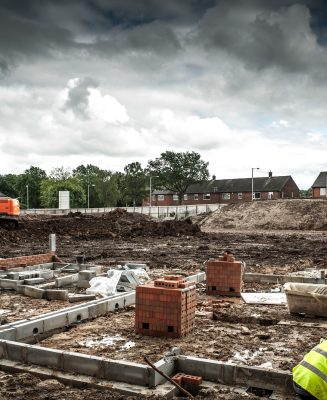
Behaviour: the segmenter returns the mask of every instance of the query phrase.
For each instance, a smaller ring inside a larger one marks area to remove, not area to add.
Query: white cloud
[[[119,103],[117,99],[109,95],[102,95],[99,89],[89,89],[90,94],[89,99],[88,108],[90,113],[89,114],[91,118],[102,120],[108,123],[124,123],[128,122],[129,118],[125,107]]]

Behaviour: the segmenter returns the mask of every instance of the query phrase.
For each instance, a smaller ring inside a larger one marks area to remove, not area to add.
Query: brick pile
[[[243,283],[242,278],[243,270],[243,266],[242,262],[236,261],[233,255],[228,253],[224,253],[218,260],[208,260],[206,264],[207,265],[206,280],[206,293],[210,295],[241,296],[241,294]]]
[[[195,284],[187,281],[181,276],[170,275],[136,287],[136,295],[135,328],[136,332],[150,336],[163,336],[172,338],[176,338],[185,336],[193,330],[194,324],[196,304],[196,293]]]

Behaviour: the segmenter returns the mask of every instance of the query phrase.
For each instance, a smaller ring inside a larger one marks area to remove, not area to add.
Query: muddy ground
[[[29,217],[23,218],[18,231],[0,231],[0,258],[48,251],[48,234],[57,233],[57,254],[65,262],[75,261],[75,255],[84,254],[87,262],[107,266],[120,263],[124,260],[145,261],[150,267],[150,274],[154,277],[169,272],[188,274],[204,270],[204,260],[221,255],[224,250],[231,250],[238,260],[246,261],[248,271],[266,273],[300,273],[307,270],[316,271],[327,268],[326,233],[317,231],[264,231],[250,230],[244,231],[222,230],[212,233],[203,233],[189,221],[167,221],[158,223],[140,215],[130,215],[120,211],[105,216]],[[144,354],[155,362],[173,346],[179,346],[184,354],[251,365],[267,365],[289,371],[326,333],[322,328],[314,329],[301,326],[301,321],[324,322],[323,318],[315,319],[289,315],[286,306],[266,306],[231,303],[222,304],[212,319],[210,300],[204,293],[204,287],[200,284],[197,289],[198,299],[195,331],[184,339],[169,339],[145,337],[134,333],[134,307],[74,326],[41,342],[43,346],[58,348],[106,357],[142,362]],[[94,391],[53,387],[50,383],[48,392],[46,383],[38,382],[44,389],[37,391],[34,384],[29,386],[26,382],[37,378],[22,379],[17,375],[1,375],[3,398],[56,399],[70,398],[76,400],[92,397],[96,400],[100,399]],[[67,306],[66,303],[29,299],[7,292],[0,292],[2,307],[11,312],[1,317],[3,323],[38,314]],[[227,388],[216,388],[216,392],[205,394],[213,398],[232,399],[255,398],[251,395],[230,393]],[[245,286],[246,291],[263,291],[271,288],[254,284]],[[292,321],[297,324],[289,326],[278,325],[278,321]],[[100,397],[105,399],[119,397]]]

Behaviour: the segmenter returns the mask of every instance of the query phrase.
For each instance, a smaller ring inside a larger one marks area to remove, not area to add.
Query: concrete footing
[[[301,283],[322,284],[326,284],[325,273],[321,274],[322,277],[318,278],[312,278],[300,276],[282,275],[274,275],[254,273],[245,273],[243,276],[243,281],[246,282],[267,283],[278,284],[283,284],[288,282]]]
[[[271,369],[241,365],[229,364],[213,360],[183,356],[179,356],[177,359],[177,371],[186,373],[192,375],[200,375],[205,380],[216,382],[227,385],[248,386],[279,391],[285,393],[293,393],[292,378],[292,374],[284,371],[275,371]]]

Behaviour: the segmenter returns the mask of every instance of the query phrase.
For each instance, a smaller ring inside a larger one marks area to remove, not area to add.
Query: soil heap
[[[255,201],[228,205],[206,217],[200,223],[202,232],[215,232],[221,229],[255,230],[255,229],[266,230],[327,230],[327,201],[323,200],[303,199],[291,199],[287,200]]]
[[[166,220],[160,221],[138,213],[129,213],[122,209],[117,209],[109,213],[88,215],[90,214],[71,213],[63,216],[35,215],[28,215],[21,217],[19,224],[19,229],[14,231],[8,231],[4,229],[0,229],[0,244],[36,241],[43,240],[48,234],[53,233],[63,236],[68,236],[72,239],[77,240],[111,239],[120,238],[162,236],[191,236],[200,234],[200,228],[189,219],[181,220]]]

